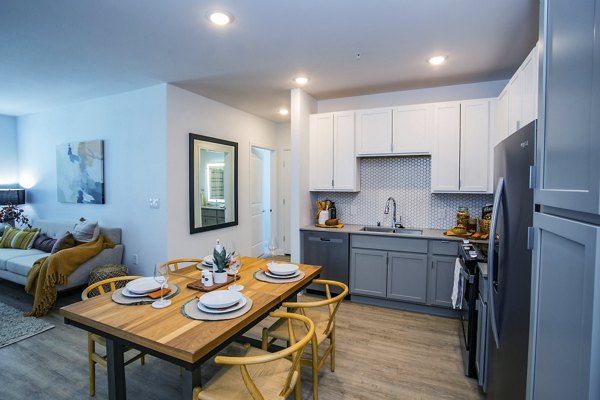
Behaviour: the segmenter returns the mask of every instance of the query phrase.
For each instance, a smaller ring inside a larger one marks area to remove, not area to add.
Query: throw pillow
[[[81,218],[79,222],[76,224],[72,233],[74,239],[78,242],[86,243],[95,241],[99,237],[100,230],[97,222],[86,221],[84,218]]]
[[[61,250],[67,249],[70,248],[75,247],[75,241],[72,234],[68,231],[65,235],[58,239],[54,245],[51,250],[51,254],[53,254]]]
[[[51,252],[53,247],[57,241],[57,240],[52,238],[48,236],[44,233],[40,233],[36,238],[33,243],[33,248],[49,253]]]
[[[31,248],[35,239],[39,232],[39,228],[29,229],[31,228],[20,229],[18,228],[6,227],[0,242],[0,248],[8,248],[21,249],[25,250]]]

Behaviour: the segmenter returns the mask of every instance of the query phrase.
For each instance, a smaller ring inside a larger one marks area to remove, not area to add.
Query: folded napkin
[[[153,299],[156,299],[161,297],[161,289],[158,290],[147,294],[147,296]],[[162,296],[165,296],[169,294],[171,290],[169,287],[162,289]]]

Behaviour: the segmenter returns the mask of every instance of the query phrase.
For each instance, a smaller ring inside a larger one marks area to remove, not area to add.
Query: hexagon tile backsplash
[[[391,226],[392,222],[391,209],[389,215],[383,214],[387,198],[391,196],[396,200],[398,220],[406,227],[441,229],[447,229],[455,225],[458,207],[467,206],[472,217],[480,218],[482,206],[493,203],[493,194],[453,194],[431,193],[431,157],[382,157],[380,158],[362,158],[360,164],[361,191],[356,193],[324,192],[311,192],[313,207],[316,201],[328,199],[335,202],[338,217],[343,224],[375,225],[379,221],[384,226]]]

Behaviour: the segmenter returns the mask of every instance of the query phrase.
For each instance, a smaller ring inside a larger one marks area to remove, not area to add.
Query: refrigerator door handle
[[[494,283],[494,268],[498,268],[494,263],[494,252],[497,222],[498,220],[499,209],[504,192],[504,177],[499,177],[494,199],[492,216],[488,246],[488,288],[490,307],[490,315],[492,330],[496,345],[499,349],[499,335],[498,326],[495,308]]]

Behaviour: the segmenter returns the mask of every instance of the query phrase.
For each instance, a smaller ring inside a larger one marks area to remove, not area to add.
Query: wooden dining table
[[[59,311],[66,323],[99,335],[106,339],[108,389],[109,399],[126,399],[126,387],[124,365],[124,348],[134,348],[184,368],[184,377],[183,398],[187,400],[192,398],[193,387],[200,386],[200,370],[203,363],[234,341],[243,340],[242,335],[288,299],[292,299],[314,279],[320,275],[321,267],[302,264],[297,264],[305,275],[301,280],[290,283],[268,283],[254,279],[254,273],[265,267],[269,260],[241,256],[242,266],[238,274],[238,283],[244,285],[243,294],[253,300],[252,308],[244,315],[230,320],[208,321],[190,319],[182,314],[181,306],[198,296],[201,292],[187,288],[187,284],[199,281],[202,272],[193,266],[170,272],[168,283],[179,286],[180,292],[171,298],[171,306],[161,309],[152,308],[150,304],[138,305],[123,305],[115,303],[109,293],[63,307]]]

